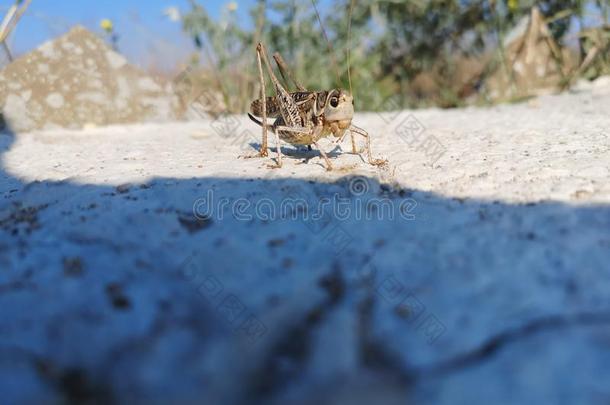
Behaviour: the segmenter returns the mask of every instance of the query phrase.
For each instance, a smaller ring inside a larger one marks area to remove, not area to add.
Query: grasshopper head
[[[345,90],[339,89],[334,89],[330,91],[329,90],[324,107],[324,118],[327,123],[335,123],[340,129],[344,130],[350,127],[354,113],[353,98],[351,94]]]

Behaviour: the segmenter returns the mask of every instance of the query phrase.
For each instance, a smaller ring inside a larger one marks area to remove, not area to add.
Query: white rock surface
[[[606,404],[610,399],[610,165],[610,96],[584,91],[577,94],[543,97],[527,104],[448,111],[432,110],[382,114],[358,114],[355,122],[372,133],[374,152],[391,160],[387,169],[372,168],[353,155],[336,150],[331,154],[336,170],[327,174],[317,153],[286,148],[283,169],[269,169],[272,159],[243,159],[260,136],[254,125],[243,117],[185,123],[94,128],[83,131],[53,130],[0,136],[1,168],[0,255],[0,391],[9,403],[73,400],[136,402],[322,404],[418,403],[471,404],[481,403]],[[290,199],[301,195],[312,215],[322,203],[324,216],[308,220],[288,218]],[[437,160],[430,151],[437,146],[446,152]],[[243,328],[264,325],[251,335]]]

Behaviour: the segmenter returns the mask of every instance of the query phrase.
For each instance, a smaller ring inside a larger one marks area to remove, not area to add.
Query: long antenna
[[[348,24],[348,36],[347,41],[348,39],[347,48],[347,69],[349,86],[350,90],[350,93],[353,97],[353,91],[352,86],[350,66],[351,50],[351,35],[352,17],[354,5],[354,0],[351,0],[350,4]]]
[[[311,0],[313,6],[320,26],[323,35],[327,44],[329,53],[337,79],[338,83],[340,83],[340,76],[337,62],[335,58],[334,51],[328,37],[325,29],[319,12],[315,0]]]

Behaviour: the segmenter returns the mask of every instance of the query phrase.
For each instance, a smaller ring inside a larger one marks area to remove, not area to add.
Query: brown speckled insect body
[[[251,103],[249,117],[262,128],[263,137],[259,156],[268,156],[268,149],[267,136],[268,130],[275,134],[278,157],[278,167],[282,166],[282,156],[280,146],[280,140],[296,145],[316,146],[324,159],[328,170],[332,170],[332,165],[325,152],[320,147],[318,142],[322,137],[334,136],[340,143],[344,138],[346,133],[350,132],[353,153],[358,153],[355,142],[354,134],[358,134],[366,138],[366,147],[368,162],[373,165],[383,165],[387,161],[372,158],[370,139],[368,133],[352,124],[354,112],[354,103],[352,95],[344,89],[334,89],[327,91],[308,91],[296,81],[280,55],[276,53],[274,57],[282,77],[287,84],[289,80],[297,87],[298,91],[290,92],[281,84],[275,75],[263,44],[259,43],[257,47],[257,57],[261,86],[261,97]],[[267,69],[273,85],[276,95],[272,97],[265,97],[265,81],[263,69],[263,62]],[[267,118],[275,119],[272,125],[268,124]]]

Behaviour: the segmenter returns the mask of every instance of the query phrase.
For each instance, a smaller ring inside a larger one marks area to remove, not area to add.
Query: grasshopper
[[[251,120],[262,127],[262,142],[258,156],[264,157],[268,155],[268,134],[269,130],[275,135],[278,167],[282,167],[282,153],[280,147],[280,139],[296,146],[307,146],[311,151],[311,144],[316,147],[325,161],[327,170],[332,170],[332,165],[327,155],[317,142],[322,138],[332,136],[336,138],[337,143],[341,143],[349,131],[350,134],[353,154],[359,154],[353,134],[362,135],[366,140],[366,148],[369,165],[384,165],[388,161],[372,157],[370,137],[366,131],[352,124],[354,112],[354,103],[353,96],[344,89],[334,89],[327,91],[309,91],[296,80],[279,53],[273,55],[281,75],[287,85],[291,81],[296,87],[298,91],[290,92],[280,83],[273,70],[264,45],[259,43],[256,49],[260,83],[261,89],[260,98],[251,103],[249,116]],[[269,74],[276,94],[271,97],[266,97],[266,88],[263,67],[263,62]],[[272,125],[268,124],[267,118],[276,119]]]

